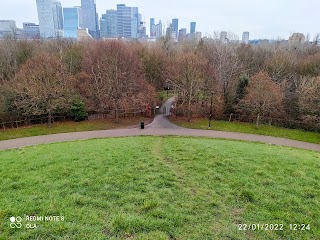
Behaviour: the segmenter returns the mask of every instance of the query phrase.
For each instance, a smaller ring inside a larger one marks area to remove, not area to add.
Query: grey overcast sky
[[[189,31],[189,25],[190,21],[197,21],[197,30],[208,36],[213,35],[213,31],[231,31],[241,37],[243,31],[250,31],[250,39],[263,38],[275,39],[279,38],[287,38],[294,32],[309,33],[311,38],[320,31],[319,18],[320,0],[152,0],[96,0],[99,17],[104,13],[106,9],[116,9],[116,4],[123,3],[132,6],[139,7],[139,11],[147,24],[147,29],[149,34],[149,19],[152,17],[156,18],[156,22],[161,19],[166,25],[173,18],[179,18],[179,28],[185,28]],[[0,0],[0,19],[8,19],[16,20],[18,27],[22,27],[22,22],[33,22],[38,23],[36,3],[36,0]],[[62,7],[79,6],[82,0],[61,0]]]

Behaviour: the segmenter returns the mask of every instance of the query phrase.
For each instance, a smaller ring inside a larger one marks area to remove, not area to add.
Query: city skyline
[[[204,36],[212,36],[215,31],[230,31],[234,33],[241,39],[242,33],[246,31],[250,32],[250,39],[261,38],[277,39],[278,37],[287,39],[293,32],[309,33],[311,37],[320,32],[314,22],[317,22],[317,10],[320,6],[320,2],[313,0],[303,1],[299,0],[291,1],[262,0],[258,2],[253,0],[225,1],[206,1],[202,0],[195,2],[186,2],[179,0],[172,2],[166,0],[159,2],[144,2],[140,0],[136,1],[129,0],[119,1],[112,0],[105,2],[102,0],[96,0],[97,10],[100,19],[102,14],[108,9],[116,9],[116,5],[121,3],[137,7],[142,15],[142,20],[146,22],[147,28],[149,34],[150,18],[154,18],[158,20],[162,20],[164,26],[168,28],[168,24],[174,18],[179,18],[179,28],[187,28],[188,32],[190,31],[190,22],[197,22],[197,31],[201,31]],[[1,3],[0,13],[1,19],[11,20],[15,20],[18,27],[22,27],[22,22],[33,22],[38,23],[36,0],[11,0],[13,1]],[[61,0],[62,7],[81,6],[81,0]]]

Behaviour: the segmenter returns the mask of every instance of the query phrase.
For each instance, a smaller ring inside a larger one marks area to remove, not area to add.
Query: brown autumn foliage
[[[187,116],[189,122],[192,117],[192,108],[193,104],[197,103],[199,98],[199,94],[204,91],[205,68],[207,65],[206,59],[194,53],[181,53],[175,60],[175,69],[174,74],[170,83],[176,90],[182,102],[181,106],[186,109]]]
[[[118,41],[110,41],[104,42],[100,41],[86,47],[83,64],[83,71],[79,85],[80,92],[90,109],[100,111],[115,110],[116,121],[119,121],[119,110],[124,109],[142,107],[155,100],[155,90],[145,79],[141,64],[138,57],[130,47],[125,43]]]
[[[155,46],[152,48],[143,47],[139,52],[142,64],[146,79],[149,84],[153,86],[159,91],[163,90],[168,84],[168,80],[171,76],[171,72],[170,59],[165,53],[159,46]]]
[[[73,96],[72,95],[73,91],[71,85],[73,78],[67,71],[63,64],[56,58],[44,53],[42,53],[28,60],[21,68],[12,82],[12,88],[14,89],[15,95],[13,102],[14,107],[18,109],[24,115],[42,115],[46,114],[48,117],[48,123],[50,127],[52,114],[57,111],[65,111],[68,107]]]
[[[211,44],[205,43],[201,50],[203,54],[207,60],[211,69],[212,78],[211,79],[215,94],[221,96],[224,102],[224,111],[228,112],[231,108],[231,106],[235,98],[237,85],[239,81],[239,78],[243,69],[243,66],[239,57],[236,50],[236,46],[229,46],[222,44]]]
[[[238,103],[237,110],[241,113],[248,114],[252,116],[277,117],[281,116],[282,110],[282,99],[283,99],[281,90],[278,84],[274,83],[266,72],[259,72],[252,77],[246,90],[246,94],[244,98]]]
[[[146,105],[154,106],[157,99],[157,91],[162,91],[165,86],[171,87],[171,92],[179,97],[179,104],[183,104],[182,109],[182,114],[188,117],[195,116],[207,117],[210,109],[211,92],[213,95],[213,103],[214,117],[224,118],[227,114],[239,112],[239,103],[243,96],[239,97],[238,90],[244,93],[246,88],[252,92],[258,92],[251,86],[242,86],[241,76],[245,76],[252,81],[262,71],[268,72],[268,77],[259,77],[268,79],[270,89],[276,89],[276,95],[283,97],[282,103],[286,120],[317,119],[319,115],[318,84],[320,73],[319,57],[320,51],[319,46],[304,44],[291,46],[278,43],[267,45],[249,45],[233,43],[225,44],[215,40],[204,39],[199,42],[195,41],[186,41],[175,43],[166,38],[154,43],[145,43],[118,41],[100,41],[76,42],[65,40],[29,41],[5,40],[0,42],[0,121],[7,119],[28,118],[35,114],[44,114],[44,107],[47,103],[39,97],[37,104],[29,106],[21,103],[28,101],[27,95],[31,95],[30,90],[25,91],[15,85],[25,85],[24,76],[31,82],[30,76],[43,75],[45,79],[50,77],[42,73],[46,70],[48,75],[62,75],[64,79],[74,79],[68,81],[68,92],[85,102],[86,110],[92,112],[110,112],[118,119],[120,109],[127,111],[134,108],[143,110]],[[66,114],[65,95],[61,96],[56,99],[53,114]],[[278,117],[273,105],[268,104],[263,114],[268,117]],[[252,107],[242,107],[241,113],[255,115]],[[52,60],[41,61],[37,58],[45,55]],[[51,95],[56,95],[56,90],[53,86]],[[187,82],[193,83],[188,87]],[[23,96],[20,100],[15,97]],[[36,90],[35,83],[32,88]],[[43,66],[46,61],[46,69]]]
[[[296,76],[296,67],[297,63],[296,56],[293,54],[287,51],[282,49],[277,49],[272,55],[272,56],[267,59],[265,65],[266,65],[266,69],[270,77],[274,82],[281,83],[285,80],[292,79]]]
[[[319,76],[317,77],[310,78],[306,77],[302,78],[299,82],[298,89],[298,94],[299,98],[298,103],[299,103],[300,111],[305,115],[320,115],[320,78]]]

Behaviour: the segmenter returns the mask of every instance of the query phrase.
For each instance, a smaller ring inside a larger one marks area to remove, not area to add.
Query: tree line
[[[319,124],[320,114],[320,49],[317,45],[305,44],[282,45],[278,44],[266,45],[224,44],[218,41],[206,40],[175,43],[166,38],[154,43],[147,43],[116,41],[101,41],[75,42],[66,40],[44,41],[22,41],[6,40],[0,42],[0,122],[11,117],[27,118],[36,115],[47,115],[49,120],[53,114],[76,114],[76,108],[85,108],[84,112],[99,112],[114,111],[114,117],[118,122],[120,109],[138,108],[142,109],[156,104],[158,100],[157,92],[169,87],[178,97],[177,112],[190,120],[198,116],[207,117],[210,110],[210,99],[213,98],[213,115],[217,118],[225,114],[240,114],[249,118],[279,119],[294,120]]]

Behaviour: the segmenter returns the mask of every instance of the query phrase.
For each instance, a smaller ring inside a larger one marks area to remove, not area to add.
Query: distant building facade
[[[64,37],[66,38],[70,38],[77,39],[77,30],[79,29],[80,25],[80,8],[78,7],[73,7],[71,8],[63,8],[63,12],[64,28]]]
[[[242,43],[247,44],[249,44],[249,39],[250,33],[248,32],[243,32],[242,37]]]
[[[191,22],[190,25],[190,32],[191,34],[195,34],[196,32],[196,22]]]
[[[94,38],[98,38],[99,36],[98,17],[98,15],[96,11],[96,1],[94,0],[81,0],[81,13],[82,17],[80,27],[83,28],[87,28],[89,32],[90,35]]]
[[[134,39],[138,38],[138,34],[141,20],[141,16],[138,11],[138,8],[136,7],[131,7],[131,38],[136,38]]]
[[[100,20],[100,37],[103,38],[117,38],[117,11],[115,10],[108,10],[107,9],[106,14],[103,14]]]
[[[161,20],[160,19],[158,23],[155,27],[156,35],[156,39],[158,39],[162,38],[163,34],[163,25]]]
[[[131,23],[132,11],[131,7],[128,7],[124,4],[118,4],[117,7],[117,33],[118,37],[131,38]]]
[[[117,7],[117,33],[118,37],[123,38],[139,38],[141,34],[142,35],[144,36],[146,35],[146,31],[144,22],[142,22],[142,18],[140,13],[139,12],[137,7],[128,7],[124,4],[118,4]]]
[[[16,22],[13,20],[0,20],[0,38],[13,37],[15,37],[17,33],[17,31]]]
[[[156,31],[155,18],[150,18],[150,38],[156,38]]]
[[[62,6],[60,2],[56,0],[54,0],[53,3],[53,15],[54,19],[55,31],[63,30],[63,19]]]
[[[27,39],[39,39],[40,37],[40,30],[39,25],[38,25],[34,23],[23,23],[23,25],[22,38]]]
[[[175,33],[175,38],[178,39],[179,31],[179,20],[177,18],[173,18],[175,19],[172,19],[172,31],[174,35]]]
[[[56,38],[57,36],[57,31],[55,27],[55,23],[53,6],[53,0],[36,0],[37,6],[38,16],[39,22],[40,34],[41,38]]]

